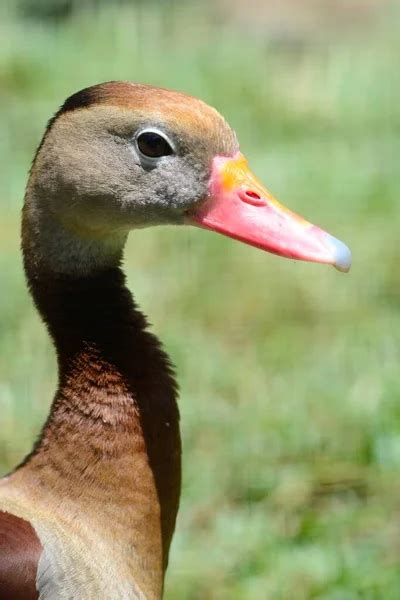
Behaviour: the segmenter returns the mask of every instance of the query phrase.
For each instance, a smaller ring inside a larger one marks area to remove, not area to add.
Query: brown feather
[[[5,512],[0,512],[0,600],[34,600],[38,598],[35,582],[38,562],[42,549],[40,542],[33,528],[27,521]]]

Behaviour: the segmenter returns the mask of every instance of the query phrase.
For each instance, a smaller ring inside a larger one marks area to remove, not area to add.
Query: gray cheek
[[[124,195],[123,208],[128,211],[138,224],[146,225],[168,223],[177,223],[181,222],[185,211],[207,195],[208,174],[206,166],[191,164],[183,159],[175,157],[164,161],[156,168],[147,172],[135,165],[132,169],[130,186]]]
[[[160,170],[160,176],[159,197],[161,202],[170,208],[170,210],[182,212],[206,196],[209,175],[208,170],[204,165],[196,165],[182,159],[173,161]]]

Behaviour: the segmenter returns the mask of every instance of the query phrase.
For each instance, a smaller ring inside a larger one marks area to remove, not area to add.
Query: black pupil
[[[146,156],[154,158],[160,157],[172,154],[172,149],[166,140],[160,135],[154,132],[144,132],[138,137],[137,142],[140,152]]]

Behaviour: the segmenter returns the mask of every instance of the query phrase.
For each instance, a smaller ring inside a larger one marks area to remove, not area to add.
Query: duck
[[[29,175],[22,214],[22,252],[27,283],[35,305],[55,347],[58,366],[58,384],[48,418],[30,454],[0,481],[0,597],[4,600],[123,599],[160,600],[163,596],[165,573],[179,505],[181,482],[181,447],[177,385],[171,361],[127,288],[122,265],[125,240],[132,229],[164,225],[190,225],[219,233],[280,256],[328,264],[347,272],[352,258],[346,245],[281,205],[250,170],[234,131],[217,111],[200,100],[184,93],[131,82],[106,82],[82,90],[69,97],[50,120],[35,155]]]

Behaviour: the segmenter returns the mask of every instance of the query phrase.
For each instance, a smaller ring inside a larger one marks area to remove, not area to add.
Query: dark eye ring
[[[141,154],[146,158],[155,159],[173,154],[173,149],[167,138],[160,132],[153,130],[147,130],[142,132],[138,135],[136,140],[137,146]]]

